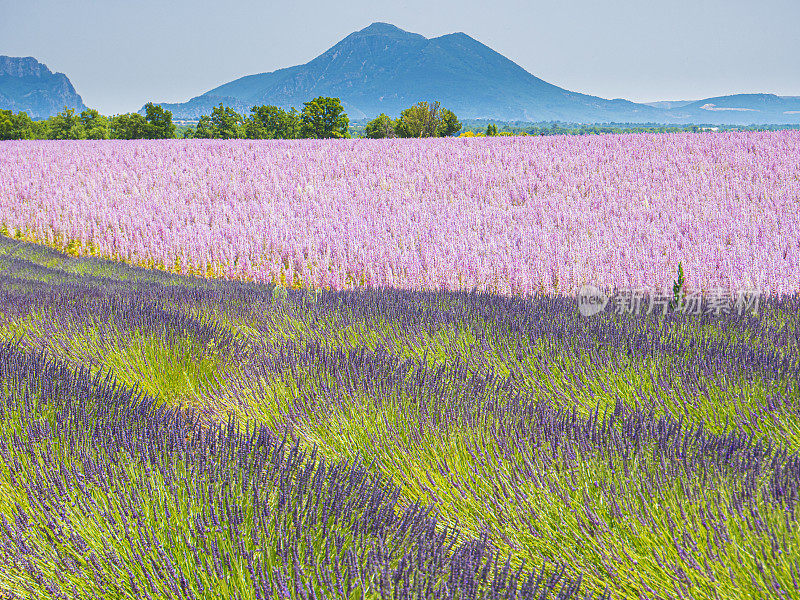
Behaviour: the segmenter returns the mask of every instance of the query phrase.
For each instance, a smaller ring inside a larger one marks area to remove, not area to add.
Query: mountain
[[[672,123],[705,123],[738,125],[761,124],[787,124],[800,123],[800,97],[782,96],[771,94],[737,94],[699,100],[673,107],[668,110],[668,117]]]
[[[174,104],[160,103],[178,118],[196,118],[221,102],[247,113],[252,106],[264,104],[302,108],[302,103],[320,95],[339,97],[351,119],[373,117],[382,112],[393,115],[421,100],[439,100],[460,117],[534,121],[557,120],[584,122],[630,121],[654,121],[666,111],[620,99],[608,100],[563,89],[537,78],[515,63],[464,33],[455,33],[429,39],[385,23],[376,23],[349,35],[327,51],[306,64],[241,78],[213,89],[184,103]]]
[[[184,103],[160,103],[179,119],[193,119],[210,112],[220,102],[246,115],[254,105],[273,104],[284,108],[297,107],[317,96],[338,96],[351,119],[371,118],[382,112],[394,116],[420,100],[438,100],[462,118],[510,121],[561,121],[582,123],[631,122],[726,124],[800,123],[800,102],[798,98],[761,94],[734,95],[695,101],[666,101],[643,104],[620,99],[609,100],[566,90],[539,79],[515,63],[464,33],[455,33],[429,39],[386,23],[375,23],[353,33],[319,56],[305,64],[244,77],[217,87]]]
[[[65,106],[81,111],[87,109],[81,98],[76,92],[70,80],[62,73],[53,73],[43,64],[31,57],[18,57],[0,56],[0,108],[17,112],[23,111],[35,119],[46,118],[64,109]]]

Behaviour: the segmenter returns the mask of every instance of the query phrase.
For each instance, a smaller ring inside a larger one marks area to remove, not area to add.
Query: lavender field
[[[722,600],[800,598],[800,131],[767,133],[407,140],[267,141],[6,142],[0,150],[0,521],[0,599],[254,599]],[[662,312],[616,310],[612,302],[591,317],[580,313],[575,293],[587,282],[608,290],[668,290],[677,300]],[[759,301],[740,310],[710,310],[711,297],[757,288]],[[678,309],[692,292],[707,303],[695,314]],[[679,262],[686,280],[674,290]]]
[[[178,272],[340,290],[366,285],[422,289],[473,289],[506,293],[575,293],[585,282],[608,288],[669,287],[681,260],[687,272],[687,289],[704,290],[755,287],[777,293],[798,291],[800,283],[800,131],[758,133],[629,135],[532,138],[310,141],[188,141],[15,142],[4,144],[0,159],[0,231],[83,255],[90,254]]]

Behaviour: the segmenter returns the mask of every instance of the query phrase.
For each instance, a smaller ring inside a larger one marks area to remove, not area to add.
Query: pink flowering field
[[[800,290],[800,131],[717,133],[391,140],[6,142],[0,146],[0,223],[3,233],[67,249],[74,254],[93,254],[179,272],[338,289],[364,285],[435,289],[474,288],[510,293],[575,293],[585,282],[603,287],[664,289],[671,285],[681,260],[689,290],[758,288],[779,293]]]

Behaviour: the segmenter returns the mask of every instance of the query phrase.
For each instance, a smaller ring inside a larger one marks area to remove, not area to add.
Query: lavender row
[[[88,261],[65,261],[46,253],[48,268],[0,255],[0,265],[12,265],[0,282],[0,336],[12,342],[2,356],[3,464],[0,499],[16,568],[6,579],[17,586],[49,584],[61,572],[76,590],[60,588],[63,594],[97,596],[107,579],[130,581],[150,595],[184,593],[180,574],[198,597],[258,597],[256,580],[297,594],[322,595],[339,595],[336,561],[343,581],[378,597],[387,588],[411,596],[512,597],[536,571],[540,591],[587,596],[609,591],[616,598],[727,598],[797,594],[798,502],[798,297],[766,297],[757,315],[637,316],[604,312],[588,320],[579,315],[573,298],[548,295],[512,298],[481,293],[371,289],[355,291],[285,291],[252,283],[194,280],[150,273],[140,281],[137,269]],[[157,398],[140,393],[153,379],[169,383]],[[188,387],[182,383],[200,362],[209,368]],[[100,265],[106,276],[70,274]],[[18,257],[42,251],[23,243]]]
[[[384,598],[467,597],[573,598],[593,596],[579,593],[580,580],[569,580],[567,568],[527,570],[503,560],[487,538],[467,539],[456,530],[439,527],[431,507],[399,505],[397,489],[354,463],[329,463],[257,428],[242,428],[234,422],[203,429],[179,411],[155,408],[151,399],[135,395],[106,379],[6,346],[0,349],[0,387],[6,390],[1,410],[5,433],[0,439],[4,479],[17,487],[21,500],[0,525],[4,580],[15,584],[3,591],[11,597],[106,598],[134,595],[143,598],[317,598],[351,598],[354,590]],[[233,581],[237,587],[225,589],[224,581]]]

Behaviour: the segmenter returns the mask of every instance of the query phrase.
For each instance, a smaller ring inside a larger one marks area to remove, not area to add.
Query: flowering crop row
[[[590,319],[579,316],[575,298],[387,289],[292,291],[257,283],[189,278],[92,258],[72,258],[40,246],[0,237],[0,597],[36,600],[198,599],[588,600],[800,598],[800,351],[800,295],[765,298],[756,315],[619,314],[607,308]]]
[[[793,132],[474,139],[306,141],[263,141],[9,142],[0,147],[0,225],[8,232],[84,254],[91,253],[180,272],[341,289],[363,284],[432,289],[491,288],[504,293],[574,292],[585,283],[622,288],[647,287],[661,290],[672,283],[679,260],[687,272],[686,287],[694,290],[758,288],[780,292],[800,289],[800,133]]]

